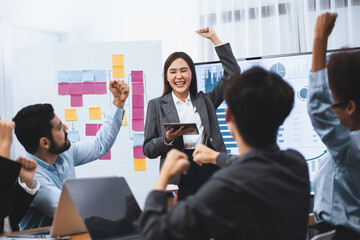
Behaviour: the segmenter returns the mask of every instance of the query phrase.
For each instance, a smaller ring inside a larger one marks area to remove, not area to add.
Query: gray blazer
[[[195,96],[190,95],[192,103],[197,109],[204,127],[206,141],[208,146],[217,151],[222,152],[226,152],[226,150],[223,139],[221,135],[216,114],[216,110],[223,101],[223,92],[225,84],[234,74],[240,72],[240,68],[232,52],[230,45],[229,43],[215,47],[215,49],[224,69],[224,73],[221,79],[211,92],[205,94],[205,93],[201,91]],[[177,137],[171,146],[167,146],[164,141],[166,130],[162,123],[179,123],[179,117],[171,93],[165,95],[149,101],[147,110],[144,134],[144,138],[143,151],[145,156],[149,158],[156,158],[161,156],[160,169],[168,151],[174,148],[184,152],[184,146],[183,137]]]

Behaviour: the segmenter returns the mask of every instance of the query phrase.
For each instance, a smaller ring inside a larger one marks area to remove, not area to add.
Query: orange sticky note
[[[77,116],[76,109],[67,109],[63,110],[65,111],[65,121],[77,121]]]
[[[126,114],[125,112],[123,118],[122,122],[122,126],[126,126],[127,124]]]
[[[89,108],[89,119],[101,119],[101,108],[99,107],[91,107],[93,108]]]
[[[135,157],[134,162],[134,171],[145,171],[146,169],[146,165],[145,158],[140,158],[136,159]]]
[[[115,66],[124,66],[124,55],[122,54],[115,54],[113,55],[112,56],[112,65]]]
[[[113,66],[112,68],[113,78],[125,78],[125,76],[124,67],[122,66]]]

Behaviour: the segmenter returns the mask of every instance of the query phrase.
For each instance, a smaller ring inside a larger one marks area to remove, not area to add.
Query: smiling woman
[[[178,184],[179,188],[179,200],[185,199],[188,196],[196,192],[219,167],[206,164],[199,166],[192,161],[192,155],[195,148],[198,144],[204,144],[213,149],[220,152],[226,152],[219,128],[216,115],[216,110],[223,101],[223,91],[225,83],[229,80],[231,76],[240,71],[240,69],[233,54],[229,44],[223,44],[215,33],[210,27],[197,30],[199,35],[212,41],[224,69],[224,73],[222,78],[210,93],[197,92],[197,79],[194,64],[191,58],[185,52],[174,52],[167,59],[164,65],[163,75],[164,87],[163,95],[161,97],[151,100],[148,105],[145,127],[144,154],[149,158],[157,158],[161,155],[160,168],[167,154],[171,149],[175,148],[181,151],[185,152],[191,164],[190,168],[186,175],[181,175],[180,179],[176,179],[173,183]],[[199,131],[199,135],[186,135],[194,130],[192,128],[186,128],[181,127],[177,130],[171,128],[167,131],[163,125],[165,123],[195,123]]]

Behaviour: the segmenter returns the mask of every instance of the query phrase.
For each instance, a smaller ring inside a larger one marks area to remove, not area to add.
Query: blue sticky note
[[[70,75],[70,82],[82,82],[82,72],[80,71],[69,71]]]
[[[57,75],[58,81],[58,83],[69,83],[70,81],[69,75],[69,71],[58,71]]]
[[[82,82],[94,82],[94,71],[92,70],[82,70]]]
[[[134,133],[133,136],[133,146],[143,146],[144,138],[144,134],[142,133]]]
[[[95,73],[95,82],[106,82],[106,70],[96,70],[94,71]]]
[[[75,143],[80,141],[79,131],[76,130],[72,131],[68,130],[70,131],[67,131],[69,141],[72,143]]]

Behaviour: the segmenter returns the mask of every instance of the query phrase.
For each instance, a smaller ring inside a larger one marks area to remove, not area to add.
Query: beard
[[[51,135],[50,141],[51,145],[49,150],[50,152],[55,154],[59,154],[64,152],[70,148],[71,144],[67,137],[68,135],[66,131],[65,133],[65,142],[61,145],[56,144],[52,136]]]

